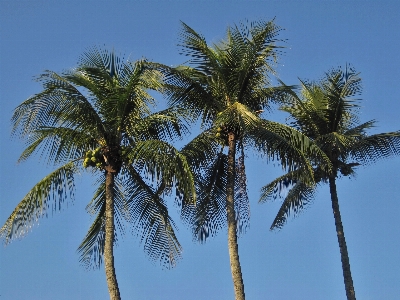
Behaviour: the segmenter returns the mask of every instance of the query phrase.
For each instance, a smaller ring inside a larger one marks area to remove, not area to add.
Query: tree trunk
[[[233,280],[235,295],[236,300],[245,300],[244,286],[242,276],[241,268],[239,259],[237,238],[236,223],[235,213],[234,206],[234,196],[235,174],[235,160],[236,142],[234,133],[228,133],[228,144],[229,148],[228,155],[228,162],[227,185],[227,193],[226,208],[227,212],[228,234],[228,246],[230,261],[231,271]]]
[[[115,173],[113,172],[106,171],[106,213],[105,234],[104,257],[106,278],[109,292],[111,300],[119,300],[121,299],[117,281],[115,272],[114,263],[113,247],[114,243],[114,179]]]
[[[335,177],[331,176],[329,179],[330,192],[331,196],[332,206],[334,216],[337,235],[340,250],[342,266],[346,295],[348,300],[354,300],[356,299],[350,267],[349,257],[346,243],[344,233],[339,207],[337,192],[336,186]]]

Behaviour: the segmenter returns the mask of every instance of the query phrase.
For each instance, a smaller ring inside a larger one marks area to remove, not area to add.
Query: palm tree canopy
[[[260,21],[240,24],[228,28],[225,39],[213,45],[208,45],[204,37],[183,22],[181,34],[181,53],[189,57],[188,65],[174,68],[159,64],[153,66],[164,74],[164,92],[173,106],[185,107],[191,115],[201,118],[201,127],[203,131],[182,149],[182,153],[186,156],[196,175],[197,195],[198,203],[196,209],[198,215],[192,216],[189,208],[183,210],[183,219],[194,225],[194,235],[202,241],[210,234],[214,234],[226,224],[225,207],[227,171],[227,155],[224,151],[229,133],[234,133],[238,142],[236,151],[240,154],[236,161],[235,189],[235,206],[238,232],[244,232],[249,216],[249,206],[246,188],[246,180],[244,164],[244,148],[252,148],[271,159],[280,159],[283,166],[290,169],[300,160],[304,165],[309,164],[309,171],[313,172],[308,161],[310,157],[319,162],[326,160],[325,154],[306,137],[296,130],[285,125],[265,120],[260,117],[262,112],[269,109],[271,102],[281,102],[290,88],[286,86],[272,87],[272,78],[280,49],[278,35],[282,29],[272,22]],[[312,180],[309,175],[304,180]],[[323,165],[329,169],[329,163]]]
[[[154,113],[155,101],[149,94],[147,90],[158,90],[162,87],[161,74],[148,66],[145,60],[133,62],[125,61],[112,52],[94,47],[82,55],[77,68],[58,74],[48,70],[38,77],[43,86],[43,91],[26,100],[14,110],[12,135],[26,139],[27,145],[20,158],[21,162],[36,153],[58,168],[36,184],[18,205],[0,230],[0,236],[4,238],[6,243],[27,232],[29,228],[49,211],[59,209],[67,198],[73,199],[74,176],[84,171],[99,175],[95,194],[87,207],[88,212],[94,216],[94,221],[80,247],[81,259],[85,264],[98,266],[101,262],[104,248],[105,213],[105,171],[117,173],[114,189],[116,229],[120,234],[124,232],[124,221],[134,224],[132,231],[143,242],[145,250],[152,259],[159,260],[166,266],[174,265],[181,254],[181,247],[174,233],[175,226],[169,215],[163,196],[176,189],[184,201],[191,201],[195,195],[191,171],[185,157],[168,142],[182,136],[187,130],[180,111],[172,108]]]
[[[376,124],[374,120],[359,124],[358,112],[360,99],[356,98],[361,94],[362,89],[359,74],[349,65],[344,70],[340,68],[330,70],[320,82],[301,82],[302,89],[300,95],[293,92],[282,107],[283,110],[289,113],[292,119],[291,125],[309,137],[326,153],[333,165],[333,173],[335,177],[340,175],[347,176],[353,174],[355,166],[372,163],[380,159],[400,154],[400,131],[368,135],[368,131]],[[300,166],[295,170],[280,177],[262,188],[261,202],[275,198],[284,190],[290,189],[270,229],[282,227],[291,213],[295,214],[301,211],[305,206],[311,202],[315,194],[315,188],[320,183],[327,182],[330,175],[318,165],[314,165],[314,177],[317,184],[311,187],[305,184],[301,178],[304,174],[304,167]]]
[[[172,69],[164,70],[167,75],[166,80],[166,92],[170,97],[172,104],[182,104],[195,111],[196,115],[202,116],[204,123],[213,122],[218,114],[236,102],[243,104],[254,112],[269,108],[269,101],[276,99],[280,92],[280,88],[271,88],[271,81],[270,74],[274,74],[274,68],[277,58],[277,50],[283,48],[276,43],[281,41],[277,37],[281,30],[273,21],[267,22],[261,21],[248,24],[243,23],[238,26],[229,27],[225,39],[209,47],[204,37],[184,23],[181,33],[181,53],[190,57],[189,66],[182,66]]]

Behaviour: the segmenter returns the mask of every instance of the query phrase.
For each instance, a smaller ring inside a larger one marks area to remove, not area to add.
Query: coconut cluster
[[[215,137],[217,137],[218,138],[221,145],[223,146],[227,146],[228,144],[228,131],[226,127],[224,126],[220,127],[219,126],[216,130]]]
[[[104,159],[103,154],[101,150],[101,148],[98,148],[94,150],[90,150],[86,152],[84,162],[83,160],[83,165],[85,168],[89,167],[93,167],[102,168],[105,162]]]
[[[214,135],[218,138],[221,137],[226,137],[227,133],[226,129],[221,127],[218,127],[216,131],[218,132]]]
[[[215,135],[215,137],[217,137],[223,146],[227,146],[228,144],[228,134],[229,132],[233,132],[236,136],[236,138],[241,138],[241,132],[240,128],[236,128],[231,126],[227,126],[223,125],[224,126],[217,127]]]

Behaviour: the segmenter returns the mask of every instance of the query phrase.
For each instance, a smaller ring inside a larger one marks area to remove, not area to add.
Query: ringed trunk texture
[[[105,234],[104,257],[106,278],[110,297],[110,300],[119,300],[121,299],[117,281],[115,272],[114,263],[113,249],[114,241],[114,179],[115,173],[113,172],[106,171],[106,215]]]
[[[236,141],[234,133],[228,133],[228,144],[229,148],[228,155],[228,162],[227,185],[227,193],[226,208],[227,212],[228,234],[228,246],[230,261],[231,271],[233,280],[235,295],[236,300],[245,300],[244,286],[242,276],[241,268],[239,258],[237,238],[235,213],[234,206],[234,196],[235,174],[235,161]]]
[[[339,207],[337,192],[336,186],[335,177],[330,177],[329,182],[332,205],[338,241],[340,250],[342,266],[345,288],[346,292],[347,300],[354,300],[356,299],[350,267],[349,257],[346,243],[344,233]]]

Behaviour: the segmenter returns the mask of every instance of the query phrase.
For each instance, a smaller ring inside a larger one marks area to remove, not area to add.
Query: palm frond
[[[97,69],[102,72],[107,72],[110,78],[116,76],[123,67],[124,66],[122,62],[123,58],[115,55],[114,51],[110,51],[106,49],[100,49],[96,46],[88,48],[81,56],[79,60],[79,65],[84,66],[90,68]]]
[[[296,169],[285,174],[277,178],[268,184],[262,187],[260,196],[259,203],[264,203],[268,201],[276,200],[279,197],[284,199],[284,196],[289,190],[292,187],[300,180],[297,178],[301,178],[304,171],[303,169]]]
[[[46,157],[49,163],[52,162],[55,164],[62,163],[82,157],[83,153],[89,149],[93,149],[97,147],[97,142],[95,138],[86,133],[81,132],[70,128],[58,127],[43,127],[31,133],[27,140],[28,147],[24,150],[19,159],[19,162],[25,160],[35,153],[39,153],[41,157]]]
[[[212,129],[207,131],[204,131],[197,136],[182,148],[181,152],[186,158],[194,173],[199,173],[203,166],[208,164],[208,162],[216,157],[220,151],[220,146],[218,138],[216,138],[215,133]]]
[[[164,90],[168,98],[174,105],[179,103],[184,105],[202,118],[202,123],[208,125],[212,122],[216,114],[235,102],[242,103],[254,111],[258,111],[268,107],[270,100],[276,100],[281,98],[284,91],[282,87],[274,89],[270,87],[270,81],[269,74],[274,74],[274,66],[276,55],[276,50],[280,47],[275,44],[279,41],[276,37],[280,30],[272,21],[268,22],[261,21],[252,23],[247,27],[242,24],[228,29],[226,40],[215,44],[211,46],[207,45],[205,38],[183,23],[180,45],[184,54],[190,57],[189,63],[190,67],[181,66],[177,68],[172,68],[160,65],[158,67],[165,76],[164,80],[166,84]]]
[[[395,155],[400,155],[400,131],[384,133],[367,136],[356,142],[353,146],[349,151],[349,154],[357,161],[361,163],[372,163],[382,158],[386,158]]]
[[[14,210],[0,230],[0,237],[4,238],[6,244],[7,244],[16,238],[21,237],[26,234],[39,219],[48,215],[49,210],[54,211],[61,209],[63,203],[69,198],[73,200],[74,196],[74,173],[78,170],[73,162],[69,162],[51,173],[45,177],[35,185],[21,201]]]
[[[218,55],[215,50],[208,46],[205,38],[183,22],[181,22],[182,26],[182,30],[180,33],[181,41],[179,45],[181,48],[181,53],[185,55],[190,57],[190,63],[194,65],[198,69],[208,75],[211,75],[211,72],[218,70],[220,66],[219,64]]]
[[[263,187],[262,186],[259,202],[262,203],[268,201],[275,200],[278,198],[283,198],[284,200],[272,224],[270,229],[282,228],[292,213],[294,217],[310,204],[311,204],[314,198],[316,188],[322,179],[321,176],[321,169],[315,167],[314,171],[315,183],[311,184],[306,184],[300,179],[304,178],[307,179],[308,175],[307,171],[305,172],[304,168],[299,168],[279,177]]]
[[[355,103],[359,100],[352,97],[361,93],[361,79],[353,68],[346,66],[346,70],[342,71],[340,68],[332,70],[326,74],[326,78],[321,83],[321,85],[324,89],[324,93],[328,100],[329,109],[327,110],[328,116],[329,127],[331,131],[340,131],[340,126],[349,126],[348,121],[350,121],[343,117],[347,116],[345,115],[354,114],[350,112],[359,106]]]
[[[183,212],[183,220],[192,225],[194,238],[202,243],[207,241],[208,236],[215,236],[221,229],[226,227],[227,223],[226,201],[227,167],[227,155],[221,152],[213,158],[203,162],[195,177],[197,196],[197,201],[195,206],[192,205],[185,208]],[[244,234],[249,226],[250,212],[249,200],[247,190],[247,180],[245,171],[244,156],[243,150],[235,163],[235,175],[234,205],[236,220],[238,234]]]
[[[126,124],[126,132],[129,138],[140,141],[141,140],[158,140],[171,141],[178,138],[181,139],[183,135],[187,134],[189,131],[187,123],[185,122],[185,118],[191,119],[191,117],[181,109],[177,108],[170,108],[154,113],[142,118],[138,119],[134,117],[130,118],[128,117]]]
[[[194,183],[193,174],[185,156],[169,144],[158,140],[151,140],[138,142],[132,150],[129,158],[131,159],[134,165],[138,163],[142,166],[144,173],[149,176],[153,182],[162,182],[168,189],[175,185],[179,187],[179,190],[184,197],[185,201],[192,201],[195,197],[196,193]]]
[[[338,157],[345,159],[350,149],[352,148],[356,141],[352,136],[348,136],[337,132],[334,132],[322,135],[314,140],[325,153],[337,153]]]
[[[313,201],[315,194],[315,186],[311,186],[307,185],[300,181],[298,181],[289,191],[280,208],[270,228],[272,230],[278,228],[282,228],[285,224],[290,215],[296,216],[308,206]]]
[[[309,176],[309,180],[313,180],[312,164],[320,164],[323,169],[329,173],[332,167],[332,165],[329,159],[323,151],[311,140],[300,132],[288,126],[279,123],[263,120],[261,126],[256,127],[253,131],[249,132],[249,138],[245,142],[254,144],[255,148],[270,159],[279,159],[282,166],[285,169],[293,170],[296,166],[302,165],[308,172]]]
[[[354,139],[358,140],[362,138],[366,135],[366,130],[371,128],[375,126],[376,121],[375,120],[371,120],[359,125],[350,128],[346,131],[343,134],[343,135],[354,138]]]
[[[275,45],[279,40],[275,37],[279,34],[280,28],[271,21],[260,21],[249,24],[242,23],[229,29],[226,55],[228,63],[235,71],[230,74],[234,76],[230,80],[235,87],[232,89],[236,91],[235,97],[242,103],[245,104],[255,111],[267,108],[270,93],[263,97],[257,97],[263,94],[258,92],[271,85],[269,74],[275,74],[274,68],[277,60],[277,49],[283,47]],[[258,99],[257,104],[253,99]]]
[[[91,102],[81,94],[79,90],[64,77],[53,72],[48,71],[39,77],[39,81],[41,81],[45,89],[41,92],[28,99],[16,108],[12,117],[13,128],[12,133],[24,137],[44,127],[52,127],[59,126],[78,130],[82,132],[90,132],[98,136],[104,134],[104,130],[100,117],[97,113]]]
[[[226,226],[226,193],[227,171],[227,156],[221,152],[210,164],[209,166],[204,167],[203,172],[197,174],[196,178],[197,198],[197,202],[195,207],[193,207],[186,217],[191,225],[193,223],[193,234],[196,239],[201,242],[205,242],[210,235],[214,236],[218,231]]]
[[[163,92],[167,97],[170,106],[182,107],[195,116],[196,118],[201,117],[203,126],[209,125],[211,120],[215,117],[217,113],[223,109],[225,105],[225,100],[215,95],[215,91],[210,86],[210,82],[212,85],[212,79],[211,77],[196,69],[186,66],[179,66],[174,68],[160,64],[153,64],[154,68],[160,71],[164,76],[164,80]]]
[[[89,214],[96,216],[85,237],[78,248],[78,253],[80,253],[80,262],[87,268],[100,268],[102,261],[104,252],[105,232],[105,212],[106,196],[105,192],[106,188],[105,176],[101,176],[96,183],[98,186],[92,199],[86,208]],[[125,197],[124,185],[122,179],[116,176],[113,194],[114,195],[115,215],[115,244],[118,242],[118,237],[124,235],[125,231],[125,227],[123,221],[132,222],[127,201]]]
[[[81,243],[78,248],[78,252],[80,253],[80,263],[85,266],[88,270],[90,267],[99,268],[102,263],[104,251],[105,235],[105,201],[103,201],[99,210],[95,218],[84,239]]]
[[[164,266],[168,268],[174,266],[181,257],[182,248],[178,241],[174,231],[175,224],[168,214],[168,210],[163,200],[160,196],[163,191],[162,187],[156,190],[151,187],[144,181],[139,173],[130,165],[123,169],[125,178],[124,183],[128,208],[131,216],[131,221],[134,225],[134,234],[138,236],[144,245],[144,249],[147,254],[153,260],[158,260]]]

